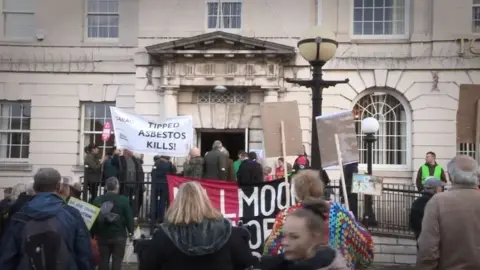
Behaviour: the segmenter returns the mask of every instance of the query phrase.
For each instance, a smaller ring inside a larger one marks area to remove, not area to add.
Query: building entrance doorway
[[[229,151],[230,157],[233,161],[237,159],[237,153],[241,150],[247,151],[246,147],[248,142],[248,129],[229,129],[225,130],[207,129],[201,129],[196,132],[199,134],[199,143],[197,144],[200,148],[202,156],[204,156],[206,152],[210,151],[214,141],[217,140],[221,141],[224,147]]]

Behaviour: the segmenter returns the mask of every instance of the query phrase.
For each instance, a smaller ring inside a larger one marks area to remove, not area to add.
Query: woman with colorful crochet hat
[[[374,251],[373,242],[370,233],[358,223],[350,212],[338,202],[328,202],[323,199],[324,192],[324,186],[319,176],[318,171],[312,170],[303,170],[294,176],[292,182],[298,203],[280,212],[277,216],[270,235],[265,243],[264,250],[264,255],[278,255],[283,253],[281,243],[283,236],[283,228],[287,215],[294,212],[299,209],[305,209],[304,205],[318,204],[324,204],[325,240],[323,241],[331,247],[340,251],[347,263],[349,268],[354,269],[363,269],[369,266],[373,262]]]

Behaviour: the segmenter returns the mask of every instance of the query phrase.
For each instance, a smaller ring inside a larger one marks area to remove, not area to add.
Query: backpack
[[[119,219],[120,215],[116,213],[112,212],[115,207],[114,199],[110,199],[103,202],[100,207],[100,212],[98,218],[98,222],[106,224],[113,223]]]
[[[67,246],[64,239],[58,230],[59,226],[57,217],[55,216],[42,220],[34,220],[22,213],[19,213],[13,216],[15,220],[25,223],[22,238],[22,257],[20,263],[21,269],[42,270],[65,270],[69,268],[74,259]],[[21,218],[15,217],[19,215]]]

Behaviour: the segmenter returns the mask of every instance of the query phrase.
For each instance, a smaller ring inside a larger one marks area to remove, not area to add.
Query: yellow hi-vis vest
[[[426,179],[426,178],[430,176],[430,171],[428,166],[426,165],[422,165],[421,170],[422,168],[422,183],[423,185]],[[435,167],[433,176],[438,179],[442,179],[441,178],[442,167],[440,165],[436,165]]]

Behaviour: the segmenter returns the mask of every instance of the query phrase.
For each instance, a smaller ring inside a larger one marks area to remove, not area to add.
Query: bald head
[[[62,177],[58,171],[52,168],[40,168],[37,172],[34,177],[34,183],[33,187],[36,192],[56,192],[57,188],[60,183],[62,179]]]
[[[200,156],[200,149],[196,147],[195,147],[191,149],[190,153],[190,157],[196,157]]]
[[[479,183],[478,178],[478,164],[474,159],[469,156],[463,155],[459,155],[454,158],[448,163],[447,168],[449,174],[452,182],[452,184],[468,186],[478,186]]]

